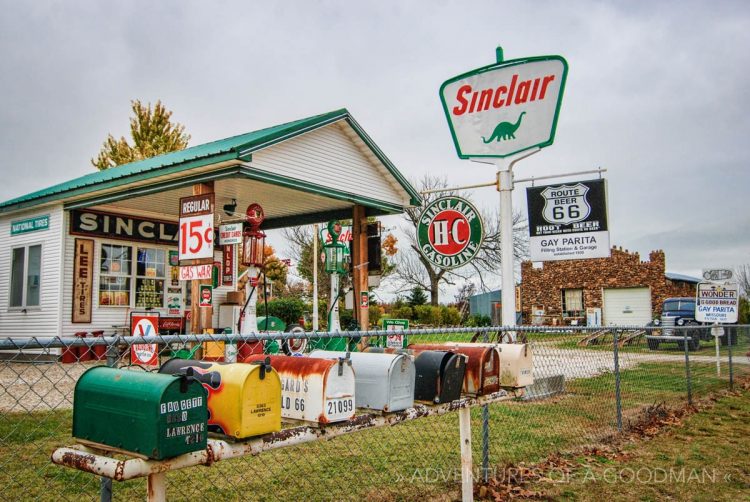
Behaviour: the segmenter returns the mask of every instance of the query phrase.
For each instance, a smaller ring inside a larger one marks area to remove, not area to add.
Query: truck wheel
[[[688,349],[691,351],[695,351],[699,349],[700,347],[700,339],[698,335],[694,335],[692,339],[689,342],[689,344]]]
[[[301,338],[291,338],[283,340],[282,347],[283,352],[288,355],[292,355],[296,353],[306,353],[308,346],[308,338],[303,337]],[[292,324],[287,327],[287,332],[292,333],[298,333],[304,335],[305,331],[300,325]]]
[[[647,339],[648,348],[651,350],[658,350],[659,345],[660,341],[656,339]]]

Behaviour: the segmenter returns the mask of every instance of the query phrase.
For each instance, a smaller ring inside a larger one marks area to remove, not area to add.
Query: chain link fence
[[[729,326],[716,344],[709,327],[687,327],[662,330],[652,327],[602,328],[524,326],[512,328],[441,328],[406,331],[409,343],[526,341],[532,351],[534,383],[520,396],[471,409],[474,478],[497,477],[503,466],[518,462],[532,463],[550,455],[602,441],[638,423],[653,406],[681,406],[749,377],[750,326]],[[243,457],[169,472],[167,479],[168,500],[216,499],[291,500],[333,500],[350,499],[389,500],[434,498],[460,499],[461,466],[458,413],[449,412],[438,416],[428,416],[337,437],[290,446]],[[75,338],[13,338],[0,340],[0,495],[6,500],[107,500],[109,492],[114,500],[143,499],[147,490],[146,478],[113,483],[88,473],[52,464],[49,456],[58,448],[75,444],[71,434],[74,385],[83,372],[95,365],[108,365],[142,372],[145,368],[130,363],[132,339],[98,332]],[[239,340],[237,335],[174,335],[143,338],[144,342],[159,343],[161,363],[172,357],[194,358],[223,351],[222,343]],[[340,345],[340,334],[297,334],[291,344],[298,347],[300,339],[323,348],[328,341]],[[266,334],[259,337],[268,353],[288,347],[291,334]],[[350,348],[357,350],[386,336],[386,331],[360,339],[361,333],[349,332]]]

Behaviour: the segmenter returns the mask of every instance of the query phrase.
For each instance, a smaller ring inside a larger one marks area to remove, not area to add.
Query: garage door
[[[603,290],[603,325],[644,325],[652,320],[651,301],[650,288],[612,288]]]

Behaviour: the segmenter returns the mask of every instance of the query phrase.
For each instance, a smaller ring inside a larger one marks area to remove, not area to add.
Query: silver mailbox
[[[355,375],[355,383],[356,407],[380,410],[388,412],[397,411],[412,407],[414,403],[414,393],[416,373],[414,363],[410,356],[403,354],[392,354],[362,353],[349,353]],[[310,357],[325,358],[339,358],[343,356],[343,352],[316,350],[310,353]]]

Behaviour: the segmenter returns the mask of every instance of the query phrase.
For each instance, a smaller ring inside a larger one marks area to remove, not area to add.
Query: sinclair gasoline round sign
[[[421,213],[417,227],[417,239],[419,250],[424,257],[431,263],[441,268],[450,269],[461,267],[473,259],[479,251],[483,237],[483,225],[479,213],[471,203],[459,197],[451,196],[437,199],[429,204]]]

